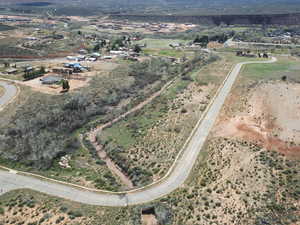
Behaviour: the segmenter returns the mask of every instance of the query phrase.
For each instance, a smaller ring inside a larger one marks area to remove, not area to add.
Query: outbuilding
[[[59,83],[62,79],[61,77],[55,76],[48,76],[46,77],[40,79],[40,80],[42,84],[51,85],[51,84],[55,84]]]

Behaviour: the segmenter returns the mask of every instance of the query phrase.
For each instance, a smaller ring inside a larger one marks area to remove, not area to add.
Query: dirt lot
[[[155,215],[142,215],[141,219],[142,221],[142,225],[158,225],[158,222],[156,218],[155,219]]]
[[[68,79],[70,86],[70,91],[87,86],[93,77],[97,75],[111,71],[116,68],[118,64],[112,61],[98,61],[94,62],[81,62],[81,66],[86,66],[91,68],[91,72],[86,72],[74,74]],[[33,88],[33,90],[38,91],[49,94],[59,94],[62,89],[60,85],[42,85],[40,81],[41,77],[35,79],[26,81],[22,84]],[[38,61],[32,61],[24,63],[19,63],[18,66],[31,65],[37,67],[43,66],[50,71],[56,67],[61,67],[63,63],[68,62],[63,58],[56,58],[58,59],[53,59]],[[58,74],[55,74],[50,72],[44,76],[54,75],[54,76]]]
[[[300,87],[299,83],[288,83],[280,81],[264,83],[256,87],[248,96],[249,100],[245,102],[245,110],[229,118],[228,117],[222,118],[217,127],[215,128],[217,136],[242,138],[259,144],[270,150],[276,150],[290,157],[295,157],[300,158],[300,115],[299,111],[300,105],[299,93]]]
[[[49,94],[59,94],[62,90],[62,86],[60,85],[55,84],[51,85],[45,85],[41,83],[40,79],[47,76],[54,75],[56,74],[46,74],[45,76],[41,77],[31,80],[23,82],[23,84],[32,88],[33,90],[38,91]],[[78,76],[78,80],[74,79],[69,79],[70,91],[87,86],[91,78],[89,77]]]

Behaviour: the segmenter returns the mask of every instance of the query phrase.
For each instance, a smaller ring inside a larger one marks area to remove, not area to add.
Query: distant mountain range
[[[153,14],[157,13],[172,14],[177,13],[187,15],[191,14],[195,15],[200,14],[250,14],[277,13],[300,12],[300,0],[0,0],[0,5],[5,5],[9,7],[15,7],[34,8],[39,7],[68,8],[81,8],[94,12],[98,10],[110,10],[115,12],[128,14],[132,12],[136,13],[138,11],[144,13]]]

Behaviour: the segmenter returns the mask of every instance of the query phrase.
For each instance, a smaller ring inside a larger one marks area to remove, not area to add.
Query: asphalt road
[[[218,115],[243,65],[255,63],[272,63],[276,61],[276,58],[272,58],[270,61],[264,62],[246,62],[237,64],[233,69],[229,75],[208,109],[207,113],[201,122],[198,123],[190,140],[184,151],[177,161],[173,169],[167,178],[157,184],[152,185],[140,190],[119,194],[99,192],[95,192],[90,190],[73,187],[67,185],[18,174],[14,171],[8,172],[0,170],[0,193],[4,193],[13,190],[21,188],[27,188],[48,194],[79,202],[93,205],[110,206],[122,206],[138,204],[151,201],[168,194],[182,185],[189,175],[196,160],[198,155],[201,150],[210,131],[213,126]]]

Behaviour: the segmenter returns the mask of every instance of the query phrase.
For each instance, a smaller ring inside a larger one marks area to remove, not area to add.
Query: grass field
[[[146,49],[143,51],[145,54],[161,56],[172,57],[179,58],[184,56],[188,56],[189,55],[188,52],[179,50],[171,49],[165,49],[161,50],[155,49]]]
[[[300,67],[298,62],[294,60],[278,57],[278,62],[271,64],[257,64],[247,65],[243,70],[241,74],[243,77],[254,80],[262,80],[277,79],[281,79],[282,76],[286,75],[295,76],[297,72],[298,72]]]
[[[155,39],[147,38],[139,41],[134,42],[137,44],[142,44],[146,43],[147,45],[146,49],[171,49],[170,44],[179,43],[184,43],[182,44],[189,42],[185,40],[175,39]]]

